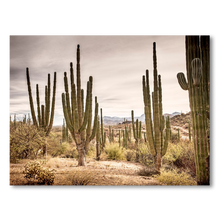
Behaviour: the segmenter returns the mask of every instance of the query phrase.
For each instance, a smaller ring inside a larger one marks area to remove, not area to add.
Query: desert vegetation
[[[48,83],[45,87],[45,105],[40,105],[38,84],[36,85],[37,117],[34,108],[28,67],[26,70],[27,82],[31,115],[32,116],[19,121],[14,114],[14,119],[10,118],[10,185],[17,185],[209,185],[209,79],[209,38],[196,36],[190,37],[186,35],[187,81],[183,73],[177,73],[178,81],[182,89],[188,90],[189,94],[191,112],[170,118],[163,115],[162,87],[162,76],[158,75],[157,64],[156,42],[153,43],[153,91],[150,95],[149,71],[142,77],[142,83],[145,123],[134,119],[134,111],[131,110],[131,123],[126,122],[110,126],[103,123],[103,115],[104,109],[100,108],[100,116],[99,111],[98,95],[93,98],[93,76],[88,77],[85,101],[84,97],[84,91],[81,87],[80,52],[80,45],[77,46],[76,57],[76,79],[74,80],[73,62],[70,63],[69,82],[67,72],[64,72],[64,86],[62,95],[63,125],[58,127],[52,127],[55,109],[56,89],[56,71],[54,75],[52,106],[50,104],[51,94],[50,77],[48,73]],[[94,100],[94,116],[92,113],[93,109],[92,104]]]

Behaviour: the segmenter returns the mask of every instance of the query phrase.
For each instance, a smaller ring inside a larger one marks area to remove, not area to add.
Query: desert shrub
[[[160,175],[155,175],[154,177],[160,181],[162,183],[168,185],[196,185],[196,182],[187,171],[180,171],[177,169],[169,170],[161,169],[161,171]]]
[[[125,155],[126,160],[129,161],[134,161],[135,160],[136,152],[134,150],[126,149],[124,153]]]
[[[15,128],[17,129],[10,129],[10,161],[16,163],[18,160],[23,159],[29,158],[30,159],[35,159],[42,153],[45,146],[46,141],[45,134],[42,130],[37,129],[34,125],[29,125],[21,123]]]
[[[55,177],[55,171],[57,170],[50,170],[52,169],[42,167],[42,164],[45,162],[39,161],[31,161],[33,162],[29,162],[24,166],[25,170],[22,173],[26,175],[24,176],[30,183],[30,181],[37,180],[38,185],[39,184],[52,185],[54,181]]]
[[[192,143],[191,142],[183,141],[180,144],[180,145],[182,148],[183,149],[181,155],[172,163],[176,166],[180,168],[188,169],[190,173],[192,176],[196,176],[196,169],[194,155],[194,148]]]
[[[96,149],[95,145],[91,144],[90,145],[90,146],[86,156],[89,157],[95,158],[96,156]]]
[[[108,156],[108,159],[117,160],[123,160],[125,159],[124,152],[123,148],[119,148],[118,144],[113,144],[106,146],[105,151]]]
[[[86,171],[75,171],[71,179],[71,180],[72,185],[87,185],[91,182],[93,178],[91,177],[93,176],[90,172]]]
[[[147,145],[145,144],[140,144],[136,150],[136,159],[135,157],[136,162],[140,162],[140,163],[145,165],[148,166],[152,165],[153,163],[153,157]]]
[[[183,152],[183,150],[184,150],[180,144],[171,144],[173,143],[169,144],[166,154],[163,157],[163,162],[166,164],[173,164],[173,162],[174,162],[180,157]]]
[[[152,167],[148,168],[150,167],[146,167],[142,169],[141,168],[138,172],[138,175],[143,176],[152,176],[156,174],[158,174],[158,172],[155,167]]]
[[[170,139],[170,142],[174,143],[178,143],[179,141],[178,132],[176,133],[177,132],[172,132]]]
[[[177,144],[169,144],[167,151],[163,158],[163,163],[166,164],[170,164],[174,165],[179,168],[188,169],[191,175],[194,176],[196,175],[196,169],[194,159],[194,153],[193,144],[190,142],[186,141],[182,141]]]

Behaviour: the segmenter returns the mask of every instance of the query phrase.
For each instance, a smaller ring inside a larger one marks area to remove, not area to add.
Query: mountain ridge
[[[103,124],[106,125],[116,125],[120,123],[122,123],[127,120],[127,121],[131,121],[132,120],[131,117],[122,117],[112,116],[114,117],[110,116],[104,116],[103,119]],[[166,113],[164,114],[165,118],[168,116],[171,118],[177,115],[181,115],[181,112],[173,112],[172,114]],[[137,119],[143,123],[145,123],[145,116],[143,113],[142,115],[138,117],[134,117],[135,121]]]

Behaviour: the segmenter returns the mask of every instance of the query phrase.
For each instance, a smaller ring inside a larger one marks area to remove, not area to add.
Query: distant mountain
[[[164,114],[165,118],[168,116],[171,118],[177,115],[181,115],[181,113],[179,112],[173,112],[172,114],[166,113]]]
[[[116,117],[104,116],[103,119],[103,123],[106,125],[115,125],[121,123],[122,123],[127,120],[127,121],[131,121],[132,120],[131,117]],[[137,119],[140,121],[144,122],[145,118],[145,115],[144,114],[139,117],[134,117],[135,121]]]
[[[104,116],[103,119],[103,123],[106,125],[116,125],[120,123],[122,123],[125,121],[123,120],[131,121],[131,117],[116,117]],[[164,113],[165,119],[168,115],[171,118],[177,115],[181,115],[181,113],[179,112],[175,112],[171,114],[166,113],[165,115]],[[140,121],[142,121],[142,123],[145,123],[145,114],[143,114],[139,117],[135,117],[134,119],[136,120],[137,119]]]

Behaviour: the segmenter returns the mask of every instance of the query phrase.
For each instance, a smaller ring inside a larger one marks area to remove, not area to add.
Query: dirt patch
[[[73,185],[72,180],[74,173],[86,173],[90,176],[90,180],[88,185],[162,185],[156,179],[151,176],[140,176],[139,172],[146,167],[139,163],[123,161],[98,161],[91,159],[87,160],[87,167],[78,167],[76,159],[56,158],[51,158],[44,166],[49,168],[56,169],[56,177],[53,185]],[[22,185],[37,184],[35,183],[30,183],[25,179],[23,174],[24,166],[24,162],[17,164],[10,164],[10,185]]]

